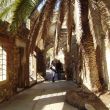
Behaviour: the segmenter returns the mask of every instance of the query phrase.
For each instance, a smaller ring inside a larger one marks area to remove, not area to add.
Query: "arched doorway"
[[[58,51],[58,53],[55,57],[54,54],[54,48],[51,48],[47,51],[46,56],[46,80],[51,81],[52,79],[52,69],[51,71],[52,62],[56,63],[55,64],[55,80],[64,80],[65,78],[64,68],[65,66],[65,60],[64,56],[65,58],[63,48],[60,48]]]

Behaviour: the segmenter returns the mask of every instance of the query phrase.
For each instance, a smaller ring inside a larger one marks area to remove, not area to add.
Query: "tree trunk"
[[[88,20],[89,22],[88,15],[88,0],[86,0],[84,3],[83,0],[80,0],[81,4],[81,8],[82,22],[82,29],[83,31],[81,43],[82,43],[83,49],[84,49],[86,58],[88,58],[88,64],[90,71],[89,69],[90,73],[91,89],[94,91],[99,91],[101,88],[101,86],[99,78],[99,73],[98,66],[96,60],[96,49],[94,47],[93,36],[91,34],[89,24]]]

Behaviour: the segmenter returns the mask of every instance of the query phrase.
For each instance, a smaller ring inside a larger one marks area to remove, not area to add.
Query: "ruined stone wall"
[[[7,54],[7,80],[3,81],[0,82],[0,102],[4,100],[8,99],[19,91],[17,91],[18,89],[16,88],[24,88],[29,86],[29,58],[25,52],[23,50],[21,53],[20,48],[19,46],[16,46],[15,38],[13,38],[9,36],[6,34],[0,34],[0,44],[1,42],[6,50]],[[26,47],[22,48],[24,50],[26,50]]]
[[[16,90],[15,83],[16,77],[15,79],[16,76],[14,72],[14,68],[13,61],[14,63],[13,54],[14,56],[13,51],[13,38],[12,40],[5,36],[0,36],[0,41],[4,46],[5,50],[6,48],[7,56],[7,80],[3,81],[0,82],[0,101],[5,100],[3,99],[7,99],[14,94]]]

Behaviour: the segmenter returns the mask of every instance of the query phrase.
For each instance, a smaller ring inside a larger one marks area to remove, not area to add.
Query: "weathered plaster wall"
[[[0,33],[0,43],[5,47],[7,54],[7,80],[3,81],[0,82],[0,102],[9,98],[15,94],[17,93],[17,88],[24,88],[29,86],[29,58],[27,54],[25,53],[26,47],[26,41],[24,41],[21,39],[17,40],[17,42],[15,42],[16,40],[15,41],[16,37],[15,39],[16,35],[15,37],[11,37],[10,34],[5,33],[1,32]]]

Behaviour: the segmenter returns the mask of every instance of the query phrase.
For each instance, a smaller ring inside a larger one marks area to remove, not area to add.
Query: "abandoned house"
[[[110,0],[0,0],[0,110],[110,110]],[[53,60],[55,65],[59,60],[62,66],[62,71],[58,74],[57,70],[52,73],[50,66],[51,66]],[[53,77],[54,77],[55,82],[51,82]],[[57,77],[60,73],[60,78]]]

